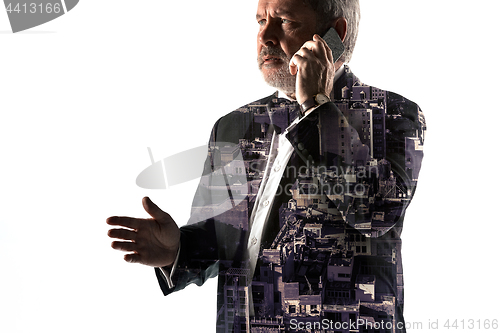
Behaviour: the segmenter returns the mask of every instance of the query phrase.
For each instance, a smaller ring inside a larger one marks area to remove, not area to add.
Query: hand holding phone
[[[345,48],[338,34],[334,28],[330,28],[322,39],[319,35],[314,35],[312,40],[305,42],[303,46],[298,50],[292,58],[289,65],[290,73],[296,76],[295,100],[301,105],[306,101],[310,100],[320,93],[329,96],[333,88],[333,80],[335,72],[335,63],[341,56],[344,52]]]

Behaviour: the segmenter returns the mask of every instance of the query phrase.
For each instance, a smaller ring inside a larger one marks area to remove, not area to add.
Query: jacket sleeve
[[[154,268],[161,288],[165,295],[180,290],[193,283],[200,286],[208,279],[217,276],[221,262],[226,266],[242,256],[246,247],[246,230],[231,224],[235,215],[243,215],[247,218],[245,190],[247,187],[245,174],[235,174],[234,170],[244,170],[244,164],[238,144],[237,135],[226,130],[220,132],[227,134],[223,138],[219,133],[220,126],[226,126],[234,121],[231,115],[220,119],[214,126],[208,146],[208,151],[201,178],[193,200],[191,215],[188,224],[180,228],[181,236],[181,246],[176,266],[171,277],[174,286],[170,289],[162,271],[158,268]],[[221,151],[230,151],[233,159],[228,161],[221,157]],[[241,177],[245,178],[240,182]]]
[[[422,147],[425,128],[425,121],[419,106],[395,94],[392,99],[395,104],[387,106],[387,111],[381,114],[376,114],[377,108],[362,110],[341,110],[332,102],[323,104],[300,121],[287,135],[302,163],[310,169],[317,185],[324,198],[336,211],[331,218],[338,220],[342,220],[368,237],[380,237],[396,225],[401,224],[406,210],[414,194],[423,155]]]

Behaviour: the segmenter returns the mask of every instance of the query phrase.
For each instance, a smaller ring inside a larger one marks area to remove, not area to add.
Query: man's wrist
[[[169,289],[173,289],[174,285],[172,278],[175,272],[178,263],[180,251],[180,243],[177,252],[176,257],[174,261],[171,265],[162,267],[159,267],[160,271],[163,273],[164,277]]]
[[[317,107],[331,101],[329,97],[325,94],[323,93],[319,93],[308,99],[300,105],[301,110],[304,114],[311,109],[315,107]]]

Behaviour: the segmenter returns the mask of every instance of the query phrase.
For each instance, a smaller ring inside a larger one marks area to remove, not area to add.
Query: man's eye
[[[264,20],[259,20],[258,23],[260,26],[264,26],[266,24],[266,20],[262,19]]]
[[[286,19],[282,19],[282,24],[287,24],[291,23],[291,21]]]

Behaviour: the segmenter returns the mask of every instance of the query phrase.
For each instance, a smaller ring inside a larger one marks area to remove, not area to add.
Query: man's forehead
[[[257,18],[267,15],[269,13],[273,15],[280,16],[288,16],[286,17],[298,16],[302,13],[304,9],[311,9],[304,0],[259,0],[257,11]]]

